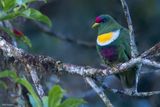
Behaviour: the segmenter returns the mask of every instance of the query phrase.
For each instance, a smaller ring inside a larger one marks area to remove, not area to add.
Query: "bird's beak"
[[[99,26],[99,23],[94,23],[92,26],[92,28],[97,28],[95,27]]]

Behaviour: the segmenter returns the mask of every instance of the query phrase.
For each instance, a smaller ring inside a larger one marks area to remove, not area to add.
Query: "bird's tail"
[[[118,74],[118,78],[120,79],[122,86],[124,89],[135,89],[136,85],[136,77],[137,67],[134,67],[127,70],[128,71]]]

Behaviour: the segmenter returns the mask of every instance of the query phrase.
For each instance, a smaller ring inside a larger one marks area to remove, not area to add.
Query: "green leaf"
[[[1,0],[0,4],[1,8],[5,11],[9,11],[9,10],[14,8],[16,5],[16,0]]]
[[[28,93],[29,99],[30,104],[31,102],[32,107],[37,107],[38,106],[35,100],[30,93],[29,95]]]
[[[63,97],[64,92],[61,88],[60,86],[56,85],[49,91],[49,107],[58,107],[60,104]]]
[[[2,11],[0,13],[0,21],[8,20],[16,18],[16,17],[21,15],[20,14],[19,12],[14,12],[7,14],[6,12]]]
[[[39,11],[32,8],[31,8],[24,10],[21,14],[21,16],[28,18],[33,20],[42,22],[46,24],[50,27],[51,27],[52,23],[51,25],[51,20],[45,15],[43,14]]]
[[[69,98],[67,99],[59,106],[57,107],[77,107],[81,105],[82,104],[87,103],[82,99],[77,99],[73,98]]]
[[[34,90],[31,84],[25,79],[20,79],[20,78],[16,80],[16,82],[24,86],[29,92],[33,98],[37,106],[38,107],[42,107],[42,105],[41,101]]]
[[[43,105],[43,107],[48,107],[48,96],[44,96],[42,99]]]
[[[0,78],[10,77],[14,79],[18,78],[17,77],[17,76],[16,72],[6,70],[2,72],[0,72]]]
[[[4,5],[5,5],[3,0],[0,0],[0,8],[3,9]]]
[[[32,46],[31,42],[29,38],[27,36],[23,35],[21,38],[23,42],[31,48]]]

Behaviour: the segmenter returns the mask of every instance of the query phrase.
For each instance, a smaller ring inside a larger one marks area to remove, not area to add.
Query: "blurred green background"
[[[70,38],[74,40],[84,41],[90,43],[95,43],[96,37],[96,31],[91,28],[96,16],[103,14],[108,14],[112,16],[121,24],[126,27],[127,27],[126,19],[125,19],[120,0],[49,0],[47,4],[41,3],[37,3],[30,5],[37,8],[38,8],[52,20],[53,24],[51,30],[57,36]],[[95,47],[86,47],[73,43],[72,43],[55,38],[54,35],[49,35],[43,32],[37,25],[37,24],[27,20],[24,24],[20,24],[20,28],[25,28],[22,29],[29,38],[30,38],[33,45],[33,48],[27,50],[34,54],[40,54],[50,56],[54,58],[62,61],[66,63],[81,65],[86,65],[94,67],[100,67],[101,62]],[[130,9],[130,13],[131,15],[136,36],[136,42],[138,46],[138,49],[141,53],[160,41],[160,20],[160,0],[128,0],[127,2]],[[56,76],[54,75],[46,79],[48,88],[57,83],[61,85],[67,92],[66,96],[82,97],[89,103],[82,107],[103,107],[105,106],[98,96],[96,94],[81,77],[73,75],[66,75]],[[150,97],[143,98],[127,97],[129,96],[118,95],[108,92],[107,93],[111,101],[115,107],[160,107],[159,97],[158,95]],[[139,91],[143,91],[160,90],[160,86],[158,82],[160,77],[160,74],[156,73],[149,73],[151,74],[142,75],[140,80],[139,87]],[[120,84],[118,80],[113,76],[106,79],[105,84],[110,86],[119,88]],[[143,67],[143,71],[153,70],[153,68],[147,67]]]

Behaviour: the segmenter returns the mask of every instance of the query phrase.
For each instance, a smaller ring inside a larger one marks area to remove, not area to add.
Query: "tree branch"
[[[50,57],[44,56],[38,55],[40,56],[33,56],[35,55],[25,53],[24,51],[13,46],[8,43],[2,38],[0,38],[0,49],[9,57],[13,57],[17,60],[21,61],[22,63],[26,63],[36,67],[43,68],[47,71],[53,71],[54,73],[59,72],[65,73],[76,74],[83,76],[90,76],[90,77],[99,75],[100,76],[107,76],[112,75],[118,73],[125,72],[123,71],[133,66],[138,63],[148,64],[149,65],[154,66],[159,68],[159,63],[154,61],[154,63],[150,63],[153,62],[153,61],[145,59],[146,58],[141,58],[141,56],[137,57],[138,58],[133,58],[127,62],[120,64],[119,64],[115,67],[118,69],[113,69],[109,67],[108,67],[104,69],[98,69],[87,66],[79,66],[71,64],[61,63],[63,62],[54,59]],[[160,46],[159,48],[155,48],[158,50],[160,50]],[[153,46],[152,48],[154,48]]]
[[[87,77],[85,79],[88,83],[95,91],[103,101],[105,103],[106,107],[113,107],[112,103],[110,101],[106,95],[101,88],[98,87],[92,79],[93,78]]]
[[[45,95],[42,85],[40,84],[40,80],[39,80],[36,70],[34,68],[27,64],[26,67],[30,74],[33,82],[35,86],[37,92],[41,100],[42,100],[42,99]]]
[[[131,54],[132,58],[136,58],[134,57],[138,56],[139,53],[138,52],[137,47],[135,43],[135,36],[133,27],[131,18],[128,6],[125,0],[120,0],[122,5],[125,16],[127,20],[129,31],[130,40]],[[136,72],[136,81],[135,88],[135,92],[137,92],[138,83],[139,79],[139,74],[140,76],[139,71],[141,70],[142,64],[138,64],[138,68]]]
[[[143,71],[144,72],[140,72],[140,74],[153,73],[160,73],[160,69],[159,69],[152,71],[152,70],[147,72]]]
[[[158,43],[154,46],[148,50],[144,52],[141,56],[141,57],[146,58],[155,57],[153,56],[160,55],[160,42]]]
[[[136,58],[134,57],[138,56],[138,52],[137,47],[135,43],[135,36],[133,27],[131,18],[128,6],[125,0],[121,0],[121,2],[123,9],[125,15],[127,20],[129,30],[130,40],[131,52],[132,58]]]
[[[160,94],[160,91],[156,91],[146,92],[137,92],[139,93],[132,91],[122,90],[114,89],[104,86],[103,85],[103,89],[109,90],[110,91],[116,94],[120,94],[129,96],[140,97],[146,97],[155,95]]]

